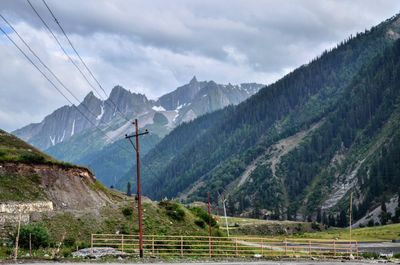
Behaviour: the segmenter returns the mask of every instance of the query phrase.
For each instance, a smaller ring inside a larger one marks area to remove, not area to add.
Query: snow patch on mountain
[[[166,111],[164,107],[160,106],[154,106],[151,108],[155,111]]]
[[[104,110],[104,106],[102,103],[101,108],[101,112],[96,118],[96,120],[100,120],[103,116],[105,112]]]
[[[76,122],[75,118],[73,121],[71,133],[71,138],[74,134],[75,130],[75,120]]]
[[[54,136],[52,137],[53,136],[49,136],[52,146],[56,145],[55,144],[55,137]]]

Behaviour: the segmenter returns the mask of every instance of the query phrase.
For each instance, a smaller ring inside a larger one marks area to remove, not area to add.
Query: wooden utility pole
[[[16,261],[18,257],[19,240],[20,232],[21,222],[22,214],[20,211],[19,216],[19,218],[17,232],[15,247],[14,260]]]
[[[353,194],[351,191],[350,195],[350,199],[349,214],[349,229],[350,245],[350,253],[352,253],[352,194]]]
[[[139,234],[139,254],[140,258],[143,258],[144,251],[143,248],[143,238],[142,217],[142,211],[141,196],[141,192],[140,171],[140,163],[139,140],[139,136],[144,135],[149,133],[147,129],[144,133],[139,133],[139,128],[138,121],[136,118],[132,125],[135,125],[135,134],[131,135],[126,135],[125,138],[129,140],[134,148],[136,152],[137,177],[137,192],[138,208],[138,212]],[[135,137],[136,141],[136,145],[135,146],[131,140],[132,137]]]

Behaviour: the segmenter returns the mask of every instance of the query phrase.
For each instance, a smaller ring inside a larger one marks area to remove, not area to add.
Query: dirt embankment
[[[66,168],[56,165],[36,165],[17,163],[0,163],[0,174],[2,177],[13,176],[38,176],[40,189],[46,194],[47,199],[53,203],[55,210],[84,210],[89,208],[94,209],[98,209],[112,202],[106,191],[105,192],[97,182],[93,175],[89,170],[82,168]],[[19,185],[17,179],[15,185]]]

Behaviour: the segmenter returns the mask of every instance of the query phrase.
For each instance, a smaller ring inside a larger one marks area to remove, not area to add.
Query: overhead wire
[[[75,47],[58,20],[54,13],[46,2],[47,1],[43,0],[42,1],[46,7],[63,34],[67,40],[73,50],[90,75],[95,81],[100,88],[106,96],[108,95],[100,83],[89,68],[80,55]],[[130,119],[128,118],[119,110],[117,105],[113,102],[111,98],[109,98],[110,102],[114,105],[115,108],[127,122]],[[154,171],[150,168],[149,169],[153,176],[157,176]],[[37,11],[36,13],[39,17],[40,16]],[[34,7],[30,4],[32,8]],[[56,38],[54,34],[52,35]],[[45,22],[42,20],[41,18],[42,22]]]
[[[41,15],[40,15],[36,9],[29,0],[27,0],[27,1],[30,6],[49,32],[55,40],[58,45],[63,52],[67,57],[69,60],[79,72],[81,75],[92,89],[96,92],[99,97],[102,98],[102,97],[95,87],[92,85],[86,76],[75,62],[64,48],[49,26],[44,20]]]
[[[23,38],[7,19],[2,15],[0,13],[0,16],[7,24],[16,34],[21,41],[36,58],[45,69],[51,74],[66,91],[81,105],[94,117],[97,118],[97,115],[92,112],[89,108],[89,107],[84,104],[84,102],[80,102],[80,100],[76,97],[72,91],[65,86],[65,85],[55,73],[45,64],[37,54]],[[108,124],[103,124],[110,129],[114,130],[116,129],[112,127]]]
[[[94,123],[69,99],[62,91],[35,63],[22,49],[9,35],[1,26],[0,30],[8,39],[24,56],[41,74],[64,98],[81,114],[83,118],[93,125],[95,129],[96,129],[103,134],[107,138],[112,141],[114,141]],[[130,151],[130,150],[123,146],[119,145],[118,144],[119,147],[124,149],[126,151]]]
[[[106,97],[108,97],[108,96],[105,90],[98,80],[94,75],[83,59],[80,55],[70,39],[65,31],[59,21],[56,17],[54,13],[46,2],[45,0],[42,0],[44,4],[58,26],[71,47],[79,59],[82,64],[96,83],[103,92]],[[128,121],[130,120],[119,110],[119,109],[117,105],[117,103],[116,105],[110,97],[109,101],[114,105],[115,109],[121,116],[122,117]]]

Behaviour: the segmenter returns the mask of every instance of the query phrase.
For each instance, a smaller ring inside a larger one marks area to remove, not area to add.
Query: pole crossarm
[[[129,135],[125,135],[125,138],[128,139],[139,136],[144,135],[149,133],[147,129],[146,130],[146,131],[141,133]]]

